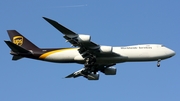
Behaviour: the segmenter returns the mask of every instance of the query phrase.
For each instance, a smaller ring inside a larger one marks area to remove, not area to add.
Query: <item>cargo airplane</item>
[[[91,41],[91,37],[90,35],[78,34],[72,31],[55,21],[45,17],[43,17],[44,19],[62,33],[67,42],[71,43],[74,47],[68,48],[40,48],[35,45],[22,35],[15,30],[7,30],[9,36],[11,41],[5,41],[5,42],[9,47],[11,50],[10,54],[13,55],[12,60],[18,60],[25,57],[25,58],[29,58],[39,60],[52,62],[59,63],[75,63],[84,64],[83,68],[65,77],[68,78],[75,78],[81,76],[85,77],[89,80],[98,80],[99,78],[99,71],[105,74],[106,75],[116,75],[116,68],[114,67],[117,63],[132,62],[140,62],[153,61],[157,61],[157,65],[159,68],[160,64],[160,61],[171,57],[175,55],[174,51],[160,44],[144,44],[140,45],[124,46],[117,47],[102,45],[97,44]]]

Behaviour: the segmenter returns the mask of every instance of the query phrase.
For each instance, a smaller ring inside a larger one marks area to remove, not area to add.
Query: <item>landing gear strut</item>
[[[96,61],[96,57],[94,55],[90,55],[90,57],[86,58],[86,61],[84,65],[86,70],[89,72],[94,72],[95,74],[94,70],[95,71],[93,67],[94,66]]]
[[[161,59],[158,59],[157,63],[157,67],[160,67],[160,63]]]

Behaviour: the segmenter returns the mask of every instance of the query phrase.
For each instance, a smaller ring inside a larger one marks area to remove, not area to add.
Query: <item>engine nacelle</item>
[[[88,75],[87,74],[87,79],[90,80],[99,80],[99,74],[97,72],[96,74],[92,73]]]
[[[117,69],[114,67],[109,67],[105,69],[104,72],[105,75],[116,75]]]
[[[91,36],[89,35],[84,35],[82,34],[78,35],[78,39],[77,37],[78,41],[78,42],[82,43],[81,42],[83,43],[84,42],[89,42],[91,40]]]
[[[112,52],[112,46],[100,46],[100,52],[103,53],[108,53]]]

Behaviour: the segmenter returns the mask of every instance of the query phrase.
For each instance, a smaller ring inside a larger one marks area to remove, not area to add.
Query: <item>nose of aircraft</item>
[[[169,57],[171,57],[175,55],[175,51],[171,50],[172,49],[167,48],[166,53]]]

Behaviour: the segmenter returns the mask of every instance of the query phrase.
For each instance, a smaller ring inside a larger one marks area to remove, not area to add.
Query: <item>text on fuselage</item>
[[[121,47],[121,49],[152,49],[152,47]]]

